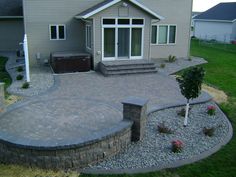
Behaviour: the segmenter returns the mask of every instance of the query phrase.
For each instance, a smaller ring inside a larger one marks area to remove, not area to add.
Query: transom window
[[[176,36],[177,26],[175,25],[153,25],[152,28],[152,34],[151,43],[154,44],[166,45],[171,44],[176,44]]]
[[[129,25],[130,23],[130,19],[118,19],[118,24],[123,25],[123,24],[126,25],[126,24]]]
[[[104,18],[103,21],[103,25],[133,25],[140,26],[138,25],[143,26],[144,24],[144,19],[134,18],[117,18],[119,19],[111,18]]]
[[[106,25],[112,25],[116,24],[116,20],[114,19],[103,19],[103,24]]]
[[[92,32],[91,25],[86,25],[86,47],[89,49],[91,49],[92,43]]]
[[[65,40],[66,38],[66,31],[65,27],[66,29],[65,25],[50,25],[49,29],[50,31],[50,40]]]

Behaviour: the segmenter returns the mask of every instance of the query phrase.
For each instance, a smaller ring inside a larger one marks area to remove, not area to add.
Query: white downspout
[[[30,74],[29,65],[29,61],[28,46],[27,36],[25,33],[24,38],[24,49],[25,61],[26,75],[26,81],[29,82],[30,82]]]

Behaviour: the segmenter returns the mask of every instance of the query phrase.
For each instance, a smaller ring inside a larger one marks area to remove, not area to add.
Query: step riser
[[[148,69],[156,69],[156,67],[154,66],[150,66],[148,67],[120,67],[106,68],[107,71],[111,71],[124,70],[133,70]]]
[[[148,62],[150,63],[133,63],[127,64],[129,63],[121,64],[123,63],[119,64],[112,65],[110,64],[106,66],[106,64],[102,63],[100,63],[99,68],[100,66],[100,71],[106,76],[123,75],[135,74],[139,74],[156,73],[157,71],[156,66],[154,63]]]
[[[126,72],[122,73],[113,73],[105,74],[105,76],[109,76],[122,75],[128,75],[141,74],[148,74],[157,73],[157,71],[147,71],[149,72],[141,71],[143,72],[130,73]]]

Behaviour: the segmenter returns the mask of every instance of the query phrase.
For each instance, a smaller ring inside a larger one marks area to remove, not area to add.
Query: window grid
[[[51,40],[66,40],[66,26],[63,24],[58,24],[56,25],[49,25],[50,39]]]
[[[152,30],[155,29],[156,26],[156,33],[154,37],[156,38],[154,40],[152,35],[152,37],[151,44],[156,45],[172,45],[176,44],[177,34],[177,25],[169,24],[162,24],[158,25],[152,25]],[[159,43],[159,39],[160,37],[159,35],[160,27],[167,27],[167,36],[166,36],[167,38],[166,43]],[[172,28],[176,29],[173,31],[175,32],[174,37],[174,42],[171,42],[170,39],[171,39],[170,36],[171,36],[170,34],[171,28],[174,29]],[[153,36],[153,31],[152,34]]]
[[[91,49],[92,45],[92,34],[91,25],[86,25],[86,47],[89,49]]]

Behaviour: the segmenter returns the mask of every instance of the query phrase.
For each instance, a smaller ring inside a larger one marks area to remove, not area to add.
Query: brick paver
[[[174,78],[160,74],[135,75],[111,77],[104,77],[94,72],[86,73],[59,75],[55,76],[56,84],[51,90],[44,94],[37,97],[32,97],[27,104],[19,103],[23,106],[11,110],[0,117],[0,139],[8,140],[12,142],[23,143],[26,145],[48,145],[52,146],[61,145],[65,145],[69,143],[85,141],[93,136],[98,136],[100,132],[111,128],[122,121],[122,106],[121,102],[126,98],[132,96],[149,99],[148,108],[149,111],[165,106],[185,103],[185,100],[180,93],[178,86]],[[209,99],[208,94],[202,94],[196,101],[205,101]]]

